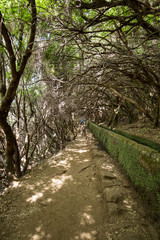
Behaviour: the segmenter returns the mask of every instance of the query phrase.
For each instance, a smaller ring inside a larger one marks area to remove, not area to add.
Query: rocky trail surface
[[[131,185],[120,170],[116,163],[109,157],[107,153],[99,149],[97,142],[94,140],[90,133],[87,133],[87,139],[83,136],[78,136],[76,140],[69,143],[66,148],[44,163],[33,169],[20,180],[13,182],[13,186],[0,198],[0,239],[3,240],[159,240],[158,230],[148,217],[139,197]]]

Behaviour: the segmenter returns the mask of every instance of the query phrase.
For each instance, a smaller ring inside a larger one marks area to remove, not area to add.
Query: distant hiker
[[[86,135],[86,120],[84,117],[84,120],[80,119],[79,131],[81,135]]]
[[[81,135],[85,135],[86,133],[86,127],[83,122],[80,124],[80,131]]]
[[[83,125],[83,121],[80,121],[80,130],[81,136],[83,134],[83,130],[84,126]]]

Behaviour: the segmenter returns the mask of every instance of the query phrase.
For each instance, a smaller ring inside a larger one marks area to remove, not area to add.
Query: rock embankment
[[[104,151],[100,149],[97,141],[92,137],[91,133],[88,132],[87,136],[88,142],[93,160],[95,164],[97,176],[99,180],[99,189],[105,199],[106,205],[107,210],[108,220],[106,231],[106,237],[110,235],[110,239],[119,240],[127,240],[125,239],[134,240],[146,240],[152,239],[156,240],[160,239],[156,227],[150,219],[143,205],[139,196],[129,181],[124,175],[122,171],[114,160]]]
[[[105,129],[93,123],[89,122],[89,128],[100,143],[107,151],[122,167],[134,186],[149,206],[155,219],[160,219],[160,194],[159,190],[160,182],[160,153],[154,149],[144,145],[138,143],[128,138],[116,133],[105,128]]]

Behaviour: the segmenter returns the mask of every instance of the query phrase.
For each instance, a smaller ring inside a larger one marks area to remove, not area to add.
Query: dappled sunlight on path
[[[134,189],[117,165],[117,163],[104,151],[99,148],[98,142],[88,133],[87,136],[88,141],[82,136],[78,136],[76,140],[69,143],[65,149],[35,168],[23,177],[21,181],[15,181],[12,188],[9,189],[0,200],[1,211],[0,226],[0,240],[159,240],[158,232],[153,224],[148,217],[141,201]]]
[[[92,162],[89,150],[85,138],[82,136],[78,136],[76,140],[68,144],[68,146],[62,151],[37,168],[34,169],[22,179],[22,181],[16,184],[16,188],[8,192],[5,197],[5,201],[6,211],[2,218],[2,230],[0,234],[0,239],[3,240],[24,240],[76,240],[88,240],[101,239],[98,237],[99,232],[102,228],[103,221],[105,217],[105,211],[103,205],[103,201],[97,190],[95,175],[95,168]]]

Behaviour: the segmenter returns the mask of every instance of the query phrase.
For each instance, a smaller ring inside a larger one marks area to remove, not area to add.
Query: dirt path
[[[0,239],[3,240],[142,240],[158,240],[158,236],[151,224],[146,222],[142,213],[137,221],[135,225],[141,226],[138,228],[143,234],[138,234],[143,238],[137,238],[137,233],[134,235],[135,230],[133,226],[133,222],[130,218],[126,218],[126,215],[120,214],[121,218],[115,217],[114,208],[112,203],[109,210],[106,204],[106,200],[103,200],[102,195],[97,187],[97,168],[94,161],[85,138],[79,135],[76,140],[68,144],[65,150],[62,151],[45,163],[34,169],[29,173],[19,182],[14,182],[14,187],[7,192],[0,200],[1,207],[0,230]],[[121,234],[116,236],[116,226],[119,230],[120,226],[124,233],[126,228],[130,230],[132,236]],[[94,144],[92,140],[92,148]],[[107,175],[112,179],[111,175]],[[128,225],[125,224],[127,220]]]

